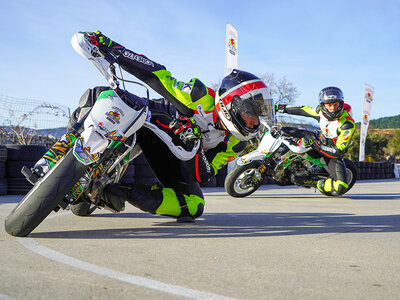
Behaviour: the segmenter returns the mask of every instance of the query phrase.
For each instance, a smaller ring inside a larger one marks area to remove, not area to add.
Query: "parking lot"
[[[183,299],[187,298],[206,299],[221,299],[225,298],[250,299],[400,299],[400,180],[360,180],[348,194],[340,198],[328,198],[313,189],[290,187],[264,186],[253,195],[240,199],[229,197],[222,188],[204,188],[206,199],[205,213],[195,224],[178,224],[173,219],[144,213],[129,205],[123,213],[115,214],[98,209],[91,217],[78,217],[67,211],[52,214],[27,238],[15,238],[6,234],[3,224],[0,228],[0,299]],[[1,224],[22,196],[1,196],[0,201]]]

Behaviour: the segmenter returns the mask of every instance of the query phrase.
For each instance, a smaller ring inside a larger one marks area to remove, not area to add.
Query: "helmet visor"
[[[251,133],[258,131],[259,127],[259,117],[270,117],[273,111],[273,107],[271,99],[265,99],[262,93],[260,93],[253,96],[253,95],[243,100],[240,96],[235,96],[232,100],[232,116],[237,122],[239,126],[244,130]]]
[[[329,90],[322,91],[320,95],[320,103],[331,103],[339,101],[343,101],[343,94],[341,90],[337,89],[327,89]]]
[[[259,93],[253,97],[253,100],[258,108],[260,113],[259,116],[268,119],[273,120],[275,111],[274,108],[273,99],[266,97],[261,93]]]
[[[255,118],[262,117],[268,117],[273,110],[272,99],[266,99],[261,92],[255,95],[251,95],[246,99],[241,98],[237,96],[239,99],[234,99],[232,102],[232,108],[236,111],[238,111],[245,116],[251,118],[251,117]],[[235,102],[234,100],[239,100]]]

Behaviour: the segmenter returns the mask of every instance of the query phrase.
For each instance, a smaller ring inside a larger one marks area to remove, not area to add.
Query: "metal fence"
[[[68,107],[58,104],[37,100],[18,98],[2,95],[0,95],[0,126],[5,127],[11,126],[16,127],[23,127],[36,130],[66,127],[70,115],[70,111]]]
[[[30,144],[43,145],[47,147],[52,144],[65,133],[67,124],[70,116],[70,111],[68,107],[62,105],[38,100],[18,98],[2,95],[0,95],[0,144]]]

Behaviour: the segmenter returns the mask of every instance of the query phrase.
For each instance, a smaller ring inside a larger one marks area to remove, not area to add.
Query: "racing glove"
[[[286,113],[286,105],[284,104],[278,105],[280,104],[275,104],[275,112],[284,113]]]
[[[171,122],[169,126],[173,131],[175,135],[179,137],[183,144],[185,149],[189,151],[193,149],[195,141],[201,139],[201,135],[199,126],[197,125],[195,121],[184,116],[180,116]],[[215,175],[214,170],[208,160],[201,144],[197,152],[193,158],[187,161],[187,165],[189,173],[194,181],[201,182],[207,182],[211,177]]]
[[[305,137],[301,138],[301,142],[305,147],[310,146],[316,151],[320,153],[324,157],[340,159],[344,157],[345,151],[342,151],[338,149],[335,145],[330,145],[319,139],[317,137],[310,134],[306,134]]]
[[[187,118],[186,116],[180,116],[169,123],[169,127],[173,132],[181,141],[185,150],[190,151],[192,150],[194,146],[196,141],[201,139],[201,134],[200,129],[195,120]]]
[[[112,64],[115,62],[124,50],[125,48],[119,44],[115,42],[114,42],[109,38],[104,35],[99,31],[94,31],[96,32],[87,33],[89,40],[91,44],[98,47],[100,52],[104,57],[106,60]]]
[[[311,145],[315,142],[311,139],[308,139],[304,137],[302,138],[298,141],[298,144],[305,146],[303,147],[308,147],[313,146]]]

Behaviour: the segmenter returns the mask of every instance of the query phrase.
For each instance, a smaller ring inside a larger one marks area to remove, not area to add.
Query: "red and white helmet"
[[[215,101],[216,110],[220,119],[227,129],[238,139],[242,141],[250,140],[251,138],[255,137],[260,127],[259,117],[269,116],[273,109],[273,105],[269,89],[263,81],[256,76],[247,72],[234,69],[232,72],[223,79],[220,87],[216,94]],[[248,127],[249,119],[253,127]]]

